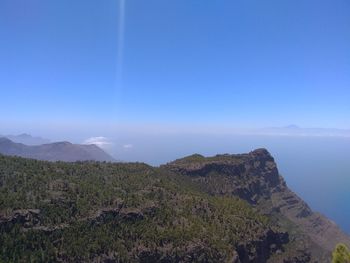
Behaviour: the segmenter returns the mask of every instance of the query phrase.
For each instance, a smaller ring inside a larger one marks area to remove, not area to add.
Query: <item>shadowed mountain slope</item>
[[[67,142],[59,142],[47,144],[31,146],[26,145],[19,143],[15,143],[8,139],[3,137],[4,138],[0,138],[0,153],[5,155],[16,156],[41,160],[54,161],[64,161],[68,162],[92,160],[97,161],[113,161],[114,159],[100,148],[95,145],[84,145],[74,144]]]

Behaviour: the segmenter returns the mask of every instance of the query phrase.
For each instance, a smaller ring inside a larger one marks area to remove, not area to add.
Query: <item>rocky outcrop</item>
[[[289,238],[288,233],[283,233],[274,231],[270,229],[264,233],[259,240],[255,240],[247,244],[239,244],[237,247],[235,252],[236,256],[233,262],[236,263],[242,263],[255,262],[253,263],[265,262],[274,254],[282,253],[284,250],[284,245],[289,242]]]
[[[83,218],[79,218],[78,221],[83,222],[87,222],[93,225],[100,225],[105,223],[109,220],[118,220],[132,222],[143,220],[145,216],[152,216],[157,211],[158,207],[154,205],[146,205],[142,208],[125,208],[123,203],[119,203],[116,207],[103,208],[96,211],[94,215],[87,217]],[[69,227],[69,224],[63,224],[58,227],[46,226],[43,223],[41,219],[41,211],[38,209],[24,209],[20,210],[16,210],[11,213],[11,215],[0,215],[0,229],[3,231],[17,225],[24,229],[33,229],[38,230],[53,231],[63,227]]]
[[[229,155],[220,155],[206,158],[202,156],[191,156],[171,162],[164,166],[166,169],[189,176],[194,181],[198,183],[211,194],[218,195],[233,195],[245,200],[253,205],[263,213],[269,216],[273,215],[283,221],[285,220],[295,225],[299,235],[304,235],[308,242],[303,246],[308,246],[297,259],[287,262],[308,262],[302,261],[311,257],[306,251],[310,251],[319,262],[323,262],[323,258],[327,258],[336,244],[341,242],[350,245],[350,238],[339,229],[337,225],[318,213],[313,212],[307,204],[293,192],[288,188],[284,180],[279,174],[277,166],[271,154],[265,149],[258,149],[247,154]]]
[[[177,160],[164,166],[166,168],[179,173],[190,176],[196,181],[206,184],[209,192],[215,194],[227,195],[228,194],[237,196],[247,201],[252,204],[256,204],[261,198],[269,200],[273,192],[281,190],[286,187],[284,180],[279,175],[276,163],[267,150],[263,149],[258,149],[248,154],[232,155],[218,155],[214,157],[204,158],[198,161],[188,160],[188,158]]]
[[[40,224],[39,213],[40,215],[40,210],[36,209],[24,209],[20,210],[14,210],[10,216],[1,215],[0,213],[0,229],[3,231],[7,230],[5,229],[10,229],[13,225],[18,224],[24,227],[25,228],[31,228],[39,225]]]

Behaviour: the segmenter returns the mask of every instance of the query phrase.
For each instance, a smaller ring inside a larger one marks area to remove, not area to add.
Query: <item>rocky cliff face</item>
[[[320,214],[312,211],[306,203],[288,188],[284,180],[279,174],[276,163],[270,153],[265,149],[258,149],[247,154],[235,155],[220,155],[206,158],[199,155],[194,155],[169,163],[165,167],[175,172],[190,176],[192,180],[199,183],[204,190],[214,195],[223,195],[236,196],[247,201],[255,207],[261,212],[275,219],[277,224],[287,230],[290,236],[291,242],[295,243],[295,250],[299,252],[299,259],[294,259],[295,262],[303,258],[300,262],[306,262],[314,260],[322,262],[329,262],[329,256],[336,244],[341,242],[350,245],[350,238],[341,231],[336,224]],[[294,231],[288,231],[291,227]]]

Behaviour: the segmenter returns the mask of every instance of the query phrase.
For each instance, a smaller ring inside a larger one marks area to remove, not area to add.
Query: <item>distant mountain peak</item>
[[[300,127],[294,124],[290,124],[292,125],[288,125],[283,128],[292,129],[300,129]]]
[[[41,160],[54,161],[65,161],[69,162],[82,161],[114,161],[114,158],[112,157],[96,145],[85,145],[73,144],[67,141],[57,142],[40,145],[33,145],[31,146],[20,143],[14,142],[7,138],[0,138],[0,153],[5,155],[16,156]]]
[[[44,138],[38,137],[34,137],[31,135],[27,133],[21,133],[23,134],[15,135],[7,135],[3,137],[5,137],[16,143],[21,143],[27,145],[40,145],[50,143],[50,140]]]
[[[13,142],[10,140],[6,137],[0,137],[0,142]]]
[[[67,141],[59,141],[61,142],[56,142],[50,143],[53,145],[62,146],[69,145],[73,145],[73,144]]]
[[[18,137],[29,138],[30,137],[31,138],[34,136],[30,136],[32,135],[25,133],[21,133],[23,134],[19,134]]]

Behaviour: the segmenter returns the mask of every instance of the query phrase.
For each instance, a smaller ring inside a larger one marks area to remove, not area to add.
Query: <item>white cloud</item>
[[[123,145],[124,150],[125,149],[129,149],[133,148],[133,145],[131,144],[127,144]]]
[[[107,147],[113,144],[105,137],[99,136],[97,137],[92,137],[87,139],[82,143],[85,144],[93,144],[98,146],[102,148],[109,148]]]

